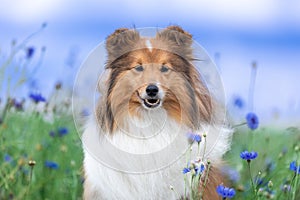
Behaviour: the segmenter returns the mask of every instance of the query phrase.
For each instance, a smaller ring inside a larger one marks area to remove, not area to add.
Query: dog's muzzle
[[[150,84],[146,87],[145,92],[142,96],[138,95],[142,101],[142,105],[143,104],[145,108],[149,108],[150,109],[155,108],[159,106],[160,106],[161,102],[161,98],[159,96],[159,89],[156,85],[152,84]]]

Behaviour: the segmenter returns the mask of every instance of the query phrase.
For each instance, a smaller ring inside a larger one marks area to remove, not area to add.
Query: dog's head
[[[106,85],[102,100],[100,101],[97,116],[102,129],[111,133],[120,128],[125,119],[131,116],[139,118],[146,112],[155,112],[164,109],[169,117],[193,130],[199,129],[201,123],[210,123],[212,116],[212,100],[205,85],[193,64],[192,36],[181,28],[177,26],[171,26],[159,32],[152,38],[141,37],[137,30],[121,29],[117,30],[107,38],[106,45],[108,56],[106,69],[110,72]]]

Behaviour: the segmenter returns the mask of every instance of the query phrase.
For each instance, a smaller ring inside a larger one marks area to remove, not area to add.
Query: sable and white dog
[[[209,173],[207,185],[204,190],[203,199],[217,199],[216,186],[222,183],[223,179],[218,169],[221,165],[222,156],[229,148],[231,135],[231,131],[224,126],[218,115],[221,108],[209,92],[196,68],[192,64],[194,60],[191,35],[178,26],[171,26],[158,32],[154,38],[142,37],[137,30],[118,29],[106,39],[106,48],[108,55],[106,69],[108,75],[106,80],[101,83],[102,94],[98,102],[96,111],[87,124],[83,135],[84,153],[84,170],[85,174],[84,191],[84,199],[88,200],[99,199],[180,199],[189,191],[185,191],[184,175],[181,170],[186,166],[187,161],[184,152],[189,149],[189,143],[185,137],[187,132],[206,132],[206,149],[210,149],[203,158],[211,160],[211,169]],[[204,151],[202,144],[200,154]]]

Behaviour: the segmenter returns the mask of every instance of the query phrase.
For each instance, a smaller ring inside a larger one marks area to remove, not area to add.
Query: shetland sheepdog
[[[181,172],[188,162],[187,155],[194,148],[186,138],[186,133],[191,132],[201,134],[205,132],[205,145],[201,142],[200,153],[201,161],[206,163],[209,158],[211,164],[206,185],[204,189],[200,179],[199,192],[203,189],[202,199],[217,199],[216,187],[224,181],[219,169],[222,165],[222,155],[229,149],[231,132],[218,117],[218,113],[222,108],[209,92],[204,80],[193,64],[194,58],[192,43],[193,43],[192,35],[178,26],[171,26],[158,31],[154,37],[142,37],[137,30],[124,28],[118,29],[106,38],[106,44],[107,57],[106,68],[107,76],[104,81],[100,81],[101,95],[97,103],[94,114],[88,122],[83,134],[85,179],[84,184],[84,199],[88,200],[107,199],[185,199],[190,193],[189,180],[184,181],[185,175]]]

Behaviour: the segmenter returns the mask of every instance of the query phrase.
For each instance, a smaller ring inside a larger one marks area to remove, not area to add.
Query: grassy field
[[[300,133],[299,129],[292,127],[285,129],[274,129],[270,128],[261,128],[255,131],[245,130],[237,130],[234,134],[232,146],[232,150],[226,154],[225,159],[233,169],[228,172],[232,179],[231,183],[237,192],[235,199],[256,199],[251,188],[250,174],[248,168],[247,161],[241,159],[239,155],[244,150],[254,151],[258,152],[258,157],[250,162],[251,169],[251,173],[255,188],[257,191],[257,199],[280,199],[285,200],[294,198],[292,193],[295,192],[295,199],[300,199],[299,190],[299,185],[294,187],[295,181],[295,173],[289,169],[291,162],[295,160],[299,161],[299,155]]]
[[[45,121],[42,115],[37,113],[30,114],[25,112],[8,111],[6,118],[0,126],[0,143],[1,147],[0,156],[3,159],[0,165],[0,199],[81,199],[83,178],[82,173],[82,151],[80,141],[74,126],[72,116],[56,116],[51,123]],[[225,159],[229,165],[224,171],[228,173],[231,180],[231,184],[237,193],[234,199],[253,199],[253,193],[251,189],[250,178],[246,161],[240,158],[240,152],[246,149],[258,151],[258,156],[256,160],[251,161],[251,171],[255,186],[258,192],[258,199],[291,199],[293,190],[293,178],[295,174],[288,168],[291,161],[299,159],[299,153],[300,133],[298,129],[292,128],[277,130],[270,128],[261,128],[255,131],[251,131],[241,128],[236,131],[233,139],[232,150],[226,154]],[[34,166],[27,164],[32,161],[36,162]],[[297,193],[299,198],[299,187]],[[272,180],[272,185],[268,182]]]
[[[36,94],[26,99],[26,105],[21,101],[13,100],[11,92],[23,87],[30,85],[31,81],[40,65],[38,61],[35,69],[27,66],[35,66],[31,62],[36,50],[32,47],[26,47],[28,40],[40,30],[39,30],[19,44],[13,41],[11,54],[0,65],[0,90],[6,97],[1,96],[0,107],[0,200],[13,199],[22,200],[43,199],[69,199],[73,200],[82,198],[82,184],[84,180],[82,170],[82,162],[83,156],[81,142],[75,128],[73,119],[70,113],[70,102],[58,102],[57,96],[65,97],[71,95],[58,94],[61,90],[62,84],[55,84],[53,95],[48,100]],[[228,166],[224,167],[223,172],[228,175],[230,182],[227,186],[235,189],[236,194],[232,199],[259,199],[300,200],[300,194],[300,166],[300,130],[295,127],[276,129],[269,127],[260,127],[252,131],[245,126],[236,129],[233,138],[232,149],[224,156]],[[39,102],[56,105],[51,111],[54,115],[49,117],[49,113],[35,109],[27,110],[28,107],[34,108],[39,106]],[[240,153],[245,150],[258,152],[258,157],[249,162],[240,158]],[[252,88],[250,94],[252,98],[255,84],[256,64],[254,63],[252,68],[250,88]],[[243,108],[242,100],[234,103],[237,107]],[[45,48],[41,48],[40,61],[43,57]],[[23,62],[17,62],[21,57]],[[29,88],[31,92],[36,88]],[[41,30],[46,26],[42,24]],[[21,53],[25,50],[25,55]]]
[[[72,117],[68,116],[55,117],[52,123],[46,122],[41,115],[36,113],[30,114],[22,112],[8,112],[5,120],[0,127],[0,143],[1,149],[0,156],[2,160],[0,166],[0,199],[80,199],[82,192],[82,182],[83,180],[81,167],[82,163],[82,150],[80,140],[74,127]],[[35,165],[31,166],[27,163],[34,161]]]

